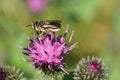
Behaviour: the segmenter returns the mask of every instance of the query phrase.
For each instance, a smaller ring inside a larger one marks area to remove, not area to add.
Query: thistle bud
[[[108,80],[108,67],[106,66],[105,65],[103,61],[102,60],[102,59],[95,57],[89,57],[88,55],[87,59],[83,58],[81,59],[83,60],[80,60],[76,67],[74,71],[74,80]]]

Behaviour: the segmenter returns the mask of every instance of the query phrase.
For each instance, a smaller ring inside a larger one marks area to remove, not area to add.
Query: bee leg
[[[37,36],[39,36],[40,33],[36,31]]]
[[[53,38],[55,37],[55,32],[52,32]]]
[[[41,32],[37,32],[38,37],[42,37],[43,33],[42,30]]]
[[[44,34],[46,33],[42,32],[40,33],[40,37],[44,36]]]
[[[49,31],[48,30],[48,34],[50,34],[52,38],[52,40],[55,36],[55,32]]]
[[[47,34],[49,34],[52,33],[48,30],[47,29],[45,33]]]
[[[66,37],[68,30],[69,24],[68,24],[65,32],[63,36],[64,37]]]

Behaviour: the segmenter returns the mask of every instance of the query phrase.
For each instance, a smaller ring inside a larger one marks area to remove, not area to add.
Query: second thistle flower
[[[74,80],[109,80],[109,75],[108,68],[100,58],[96,57],[92,56],[94,57],[89,57],[89,56],[86,58],[81,58],[83,59],[79,61],[79,64],[78,62],[76,69],[75,67],[74,76]]]

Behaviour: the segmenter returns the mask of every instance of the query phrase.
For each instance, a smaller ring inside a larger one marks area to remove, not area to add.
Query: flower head
[[[41,68],[44,72],[49,73],[56,71],[61,71],[61,70],[67,73],[63,68],[65,63],[63,61],[63,55],[67,55],[65,54],[67,53],[74,48],[75,48],[77,43],[73,44],[72,46],[68,47],[68,45],[72,37],[72,36],[71,36],[69,41],[67,42],[66,43],[65,38],[67,31],[66,29],[66,33],[64,35],[58,36],[56,34],[52,35],[54,34],[45,34],[42,39],[42,37],[36,37],[32,40],[33,39],[29,39],[30,42],[28,47],[23,49],[26,51],[24,52],[23,53],[32,58],[32,60],[28,60],[29,62],[33,62],[33,63],[36,69],[37,68]],[[73,35],[73,33],[71,34]]]
[[[75,68],[74,76],[74,80],[108,80],[108,70],[107,72],[108,67],[104,65],[103,61],[100,59],[96,57],[89,57],[88,55],[87,59],[84,58],[81,60],[79,62],[76,69]]]

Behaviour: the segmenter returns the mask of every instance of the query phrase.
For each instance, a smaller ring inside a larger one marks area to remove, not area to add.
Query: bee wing
[[[46,25],[47,24],[54,23],[61,23],[63,21],[57,20],[45,20]]]
[[[49,25],[49,28],[61,28],[62,24],[61,26],[61,21],[59,20],[49,20],[51,21],[47,22],[47,25]]]
[[[60,20],[44,20],[47,22],[63,22]]]

